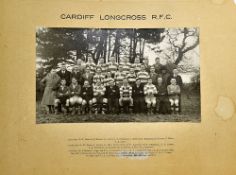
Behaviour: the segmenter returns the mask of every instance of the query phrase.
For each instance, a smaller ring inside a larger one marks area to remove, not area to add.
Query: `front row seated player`
[[[144,98],[144,87],[141,83],[140,79],[138,79],[137,78],[136,83],[133,87],[132,89],[133,93],[132,92],[134,104],[134,112],[136,113],[140,113],[144,112],[144,105],[145,107]]]
[[[180,86],[176,84],[176,79],[174,78],[173,77],[170,81],[171,84],[167,86],[167,90],[169,98],[169,100],[171,104],[171,111],[175,113],[179,113],[179,97],[181,90],[180,91]]]
[[[84,83],[83,87],[81,89],[82,105],[82,114],[88,113],[89,112],[90,114],[92,106],[93,90],[91,85],[90,85],[88,80],[85,80]]]
[[[66,81],[65,79],[61,79],[59,88],[58,89],[56,93],[56,97],[54,103],[55,110],[55,114],[57,114],[59,110],[60,105],[61,107],[61,109],[64,114],[66,114],[68,110],[69,104],[69,99],[68,101],[69,93],[69,89],[66,85]]]
[[[169,114],[171,112],[170,109],[170,104],[167,94],[167,89],[163,81],[162,77],[158,77],[157,82],[157,87],[156,85],[158,93],[157,94],[157,108],[156,108],[159,114]]]
[[[78,83],[76,78],[73,77],[71,81],[72,81],[71,85],[69,87],[69,92],[70,98],[68,99],[69,101],[69,106],[73,107],[72,108],[72,115],[73,115],[77,112],[79,114],[80,114],[82,102],[82,99],[80,95],[81,93],[81,87]]]
[[[93,94],[94,98],[92,99],[92,103],[95,114],[99,114],[98,113],[100,110],[102,114],[106,114],[105,113],[107,106],[108,101],[107,100],[104,96],[105,96],[105,93],[106,89],[104,85],[103,86],[100,79],[98,79],[97,78],[96,83],[93,87]]]
[[[129,113],[129,108],[133,106],[132,90],[132,87],[128,84],[128,80],[126,79],[123,80],[123,84],[120,88],[120,96],[119,103],[120,105],[123,109],[125,113]]]
[[[106,97],[108,100],[108,109],[109,113],[115,114],[119,114],[119,87],[115,85],[115,81],[113,80],[111,81],[110,81],[108,86],[106,88]]]
[[[145,101],[147,105],[147,109],[148,115],[151,114],[153,114],[154,111],[153,111],[156,107],[156,98],[157,90],[155,85],[153,84],[152,83],[152,79],[150,78],[149,77],[148,82],[144,87],[144,89]]]

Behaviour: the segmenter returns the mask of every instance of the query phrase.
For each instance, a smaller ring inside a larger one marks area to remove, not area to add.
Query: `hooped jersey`
[[[141,71],[137,73],[137,78],[141,80],[141,83],[145,83],[143,84],[147,83],[148,80],[150,76],[149,76],[148,72],[144,71]]]
[[[97,67],[100,67],[102,69],[102,73],[106,73],[108,68],[108,65],[105,63],[101,64],[98,64]]]
[[[155,96],[153,95],[157,94],[157,89],[155,85],[153,84],[146,84],[144,87],[144,94],[147,96]]]
[[[133,68],[135,72],[140,72],[141,70],[141,63],[134,63],[133,65],[132,63],[132,68]]]
[[[111,84],[109,83],[115,80],[111,77],[108,77],[104,79],[104,86],[109,86]]]
[[[124,86],[124,85],[120,87],[120,96],[121,98],[125,98],[132,97],[132,87],[130,85]]]
[[[95,74],[93,77],[93,82],[95,85],[97,81],[100,80],[102,84],[104,82],[105,76],[102,74]]]
[[[130,70],[131,66],[131,64],[129,63],[124,64],[124,63],[119,64],[122,66],[122,69],[125,74],[128,74]]]
[[[113,74],[115,74],[118,68],[118,64],[116,63],[110,63],[112,62],[108,63],[108,71],[112,73]]]
[[[128,82],[131,83],[135,83],[136,81],[136,74],[134,73],[129,73],[127,76]]]

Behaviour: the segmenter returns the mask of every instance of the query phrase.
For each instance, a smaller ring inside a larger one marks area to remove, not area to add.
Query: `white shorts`
[[[175,96],[171,97],[169,97],[169,101],[170,101],[172,107],[174,105],[179,106],[179,97]]]
[[[92,101],[93,104],[98,103],[108,103],[108,102],[107,98],[102,98],[104,97],[97,99],[99,98],[93,98]]]
[[[156,97],[154,96],[146,96],[145,98],[145,102],[148,104],[156,104]]]
[[[77,96],[72,96],[74,97],[69,98],[69,101],[71,105],[78,104],[82,104],[82,98]]]

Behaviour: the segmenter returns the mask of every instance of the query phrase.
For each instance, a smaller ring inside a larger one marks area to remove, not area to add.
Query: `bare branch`
[[[188,52],[188,51],[193,49],[199,45],[199,37],[197,37],[197,39],[195,43],[191,46],[188,47],[182,51],[184,53]]]

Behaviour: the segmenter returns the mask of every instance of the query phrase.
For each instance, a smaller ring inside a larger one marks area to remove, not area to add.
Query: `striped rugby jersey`
[[[129,85],[125,86],[121,86],[120,89],[120,97],[124,98],[131,97],[132,97],[132,87]]]
[[[137,79],[138,77],[141,81],[141,83],[147,83],[147,82],[150,77],[148,73],[149,72],[143,71],[141,71],[137,73]]]
[[[118,64],[116,63],[114,64],[110,62],[109,64],[108,62],[108,71],[109,71],[113,74],[115,74],[118,68]]]
[[[87,67],[89,68],[91,73],[94,74],[96,70],[96,66],[97,67],[95,63],[88,63],[87,61],[86,66]]]
[[[104,79],[104,86],[109,86],[111,81],[115,81],[114,80],[112,77],[108,77]]]
[[[132,64],[132,68],[136,71],[134,72],[137,72],[141,71],[141,63],[136,63]]]
[[[136,74],[134,73],[131,74],[130,72],[127,76],[128,82],[131,83],[135,83],[136,81]]]
[[[104,95],[106,90],[105,86],[101,85],[100,86],[96,85],[95,86],[94,84],[93,89],[94,96],[98,96],[99,94],[103,96]]]
[[[117,71],[115,74],[115,80],[118,85],[123,82],[123,79],[126,78],[126,74],[122,72]]]
[[[131,66],[131,64],[129,63],[126,64],[122,63],[120,64],[122,68],[124,73],[128,74],[130,70]]]
[[[150,92],[152,96],[155,94],[157,94],[157,89],[155,85],[153,84],[146,84],[144,87],[144,93],[145,95],[149,95]]]
[[[104,82],[105,76],[102,74],[95,74],[93,77],[93,83],[96,84],[97,80],[100,80],[102,84]]]
[[[106,63],[101,63],[103,64],[99,64],[96,66],[101,68],[103,73],[107,72],[108,66]]]

